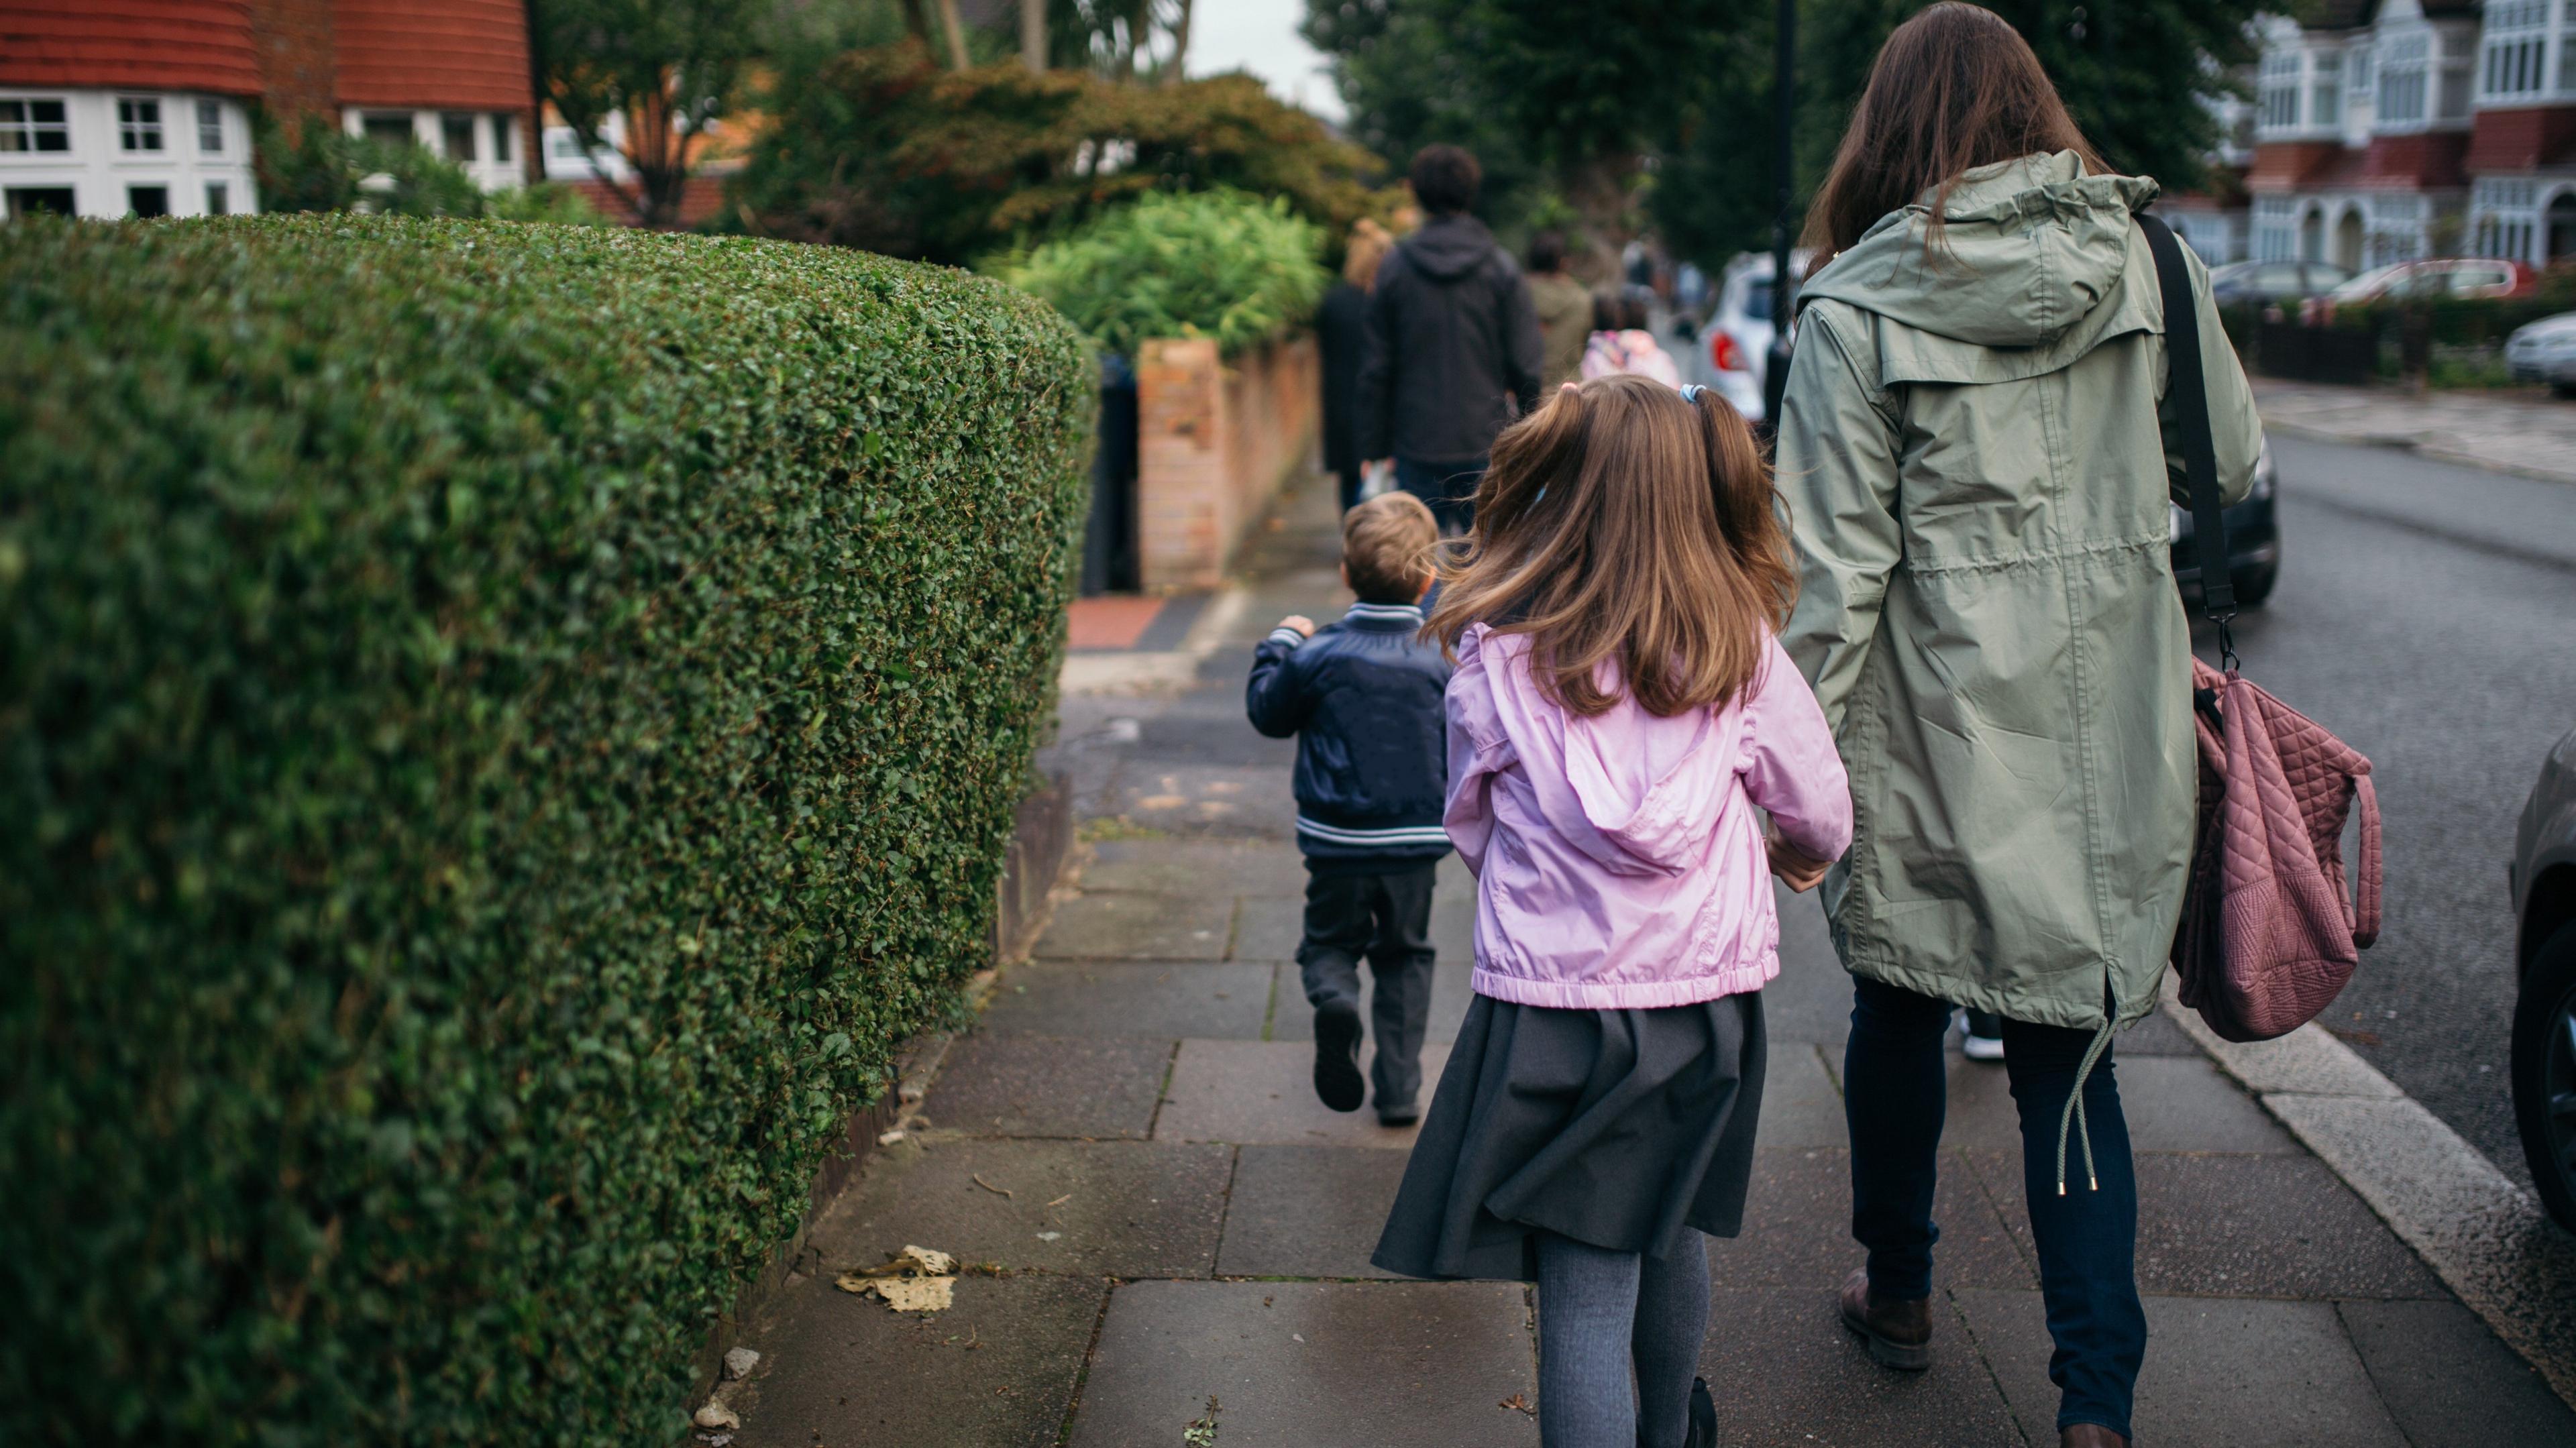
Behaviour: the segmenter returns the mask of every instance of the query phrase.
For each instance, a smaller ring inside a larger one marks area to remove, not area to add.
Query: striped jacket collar
[[[1421,628],[1424,620],[1421,608],[1414,604],[1387,604],[1360,602],[1351,606],[1341,620],[1347,625],[1363,626],[1383,631],[1399,628],[1408,631]]]

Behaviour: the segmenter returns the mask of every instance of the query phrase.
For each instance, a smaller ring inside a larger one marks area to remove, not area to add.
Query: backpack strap
[[[2147,240],[2158,273],[2164,316],[2168,374],[2167,398],[2173,405],[2183,444],[2186,477],[2199,564],[2204,613],[2220,630],[2223,661],[2231,672],[2237,665],[2229,627],[2236,610],[2204,369],[2197,306],[2179,244],[2169,227],[2152,213],[2135,217]]]

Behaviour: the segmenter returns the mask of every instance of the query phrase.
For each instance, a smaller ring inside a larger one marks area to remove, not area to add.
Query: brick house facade
[[[2576,0],[2326,0],[2302,21],[2267,19],[2255,90],[2255,148],[2245,182],[2251,205],[2251,256],[2322,261],[2354,270],[2434,254],[2483,254],[2541,265],[2576,254]]]

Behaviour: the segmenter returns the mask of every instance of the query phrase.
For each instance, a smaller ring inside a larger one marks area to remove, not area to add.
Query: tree
[[[1747,27],[1754,0],[1601,0],[1576,8],[1551,0],[1309,0],[1306,34],[1334,59],[1346,102],[1363,128],[1400,129],[1406,112],[1427,120],[1408,93],[1428,79],[1452,122],[1483,117],[1488,133],[1505,142],[1513,163],[1535,169],[1567,202],[1598,255],[1612,251],[1636,230],[1633,200],[1648,163],[1670,133],[1673,116],[1700,99],[1729,38]],[[1475,146],[1467,134],[1423,137]]]
[[[673,225],[695,157],[709,126],[734,106],[750,61],[759,53],[769,7],[756,0],[542,0],[533,13],[546,66],[546,96],[592,156],[607,149],[610,117],[622,118],[621,153],[634,173],[633,183],[623,182],[594,166],[600,180],[626,204],[640,225]]]
[[[2251,23],[2262,6],[2254,0],[2120,0],[2117,5],[2046,0],[1982,0],[2028,40],[2082,128],[2111,165],[2126,173],[2152,175],[2174,190],[2206,184],[2208,158],[2221,136],[2208,103],[2230,93],[2233,73],[2257,58]],[[1712,91],[1684,115],[1673,156],[1658,177],[1648,208],[1668,244],[1677,252],[1709,259],[1769,245],[1773,119],[1769,74],[1770,27],[1767,9],[1754,28],[1759,39],[1735,49],[1717,68]],[[1803,199],[1820,180],[1887,33],[1931,0],[1803,0],[1799,13],[1800,58],[1795,190]]]
[[[1015,59],[962,72],[943,71],[917,41],[852,51],[781,79],[776,114],[734,185],[737,217],[757,234],[857,246],[896,255],[963,264],[1059,232],[1142,193],[1230,188],[1286,199],[1295,210],[1337,235],[1378,203],[1366,180],[1378,167],[1369,153],[1334,138],[1316,117],[1278,101],[1250,76],[1230,75],[1158,86],[1124,85],[1082,69],[1031,73]]]

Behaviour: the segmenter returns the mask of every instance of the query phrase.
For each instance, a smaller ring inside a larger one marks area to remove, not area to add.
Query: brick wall
[[[1157,339],[1144,342],[1137,363],[1139,421],[1138,538],[1140,585],[1151,593],[1216,587],[1233,552],[1275,491],[1311,448],[1319,407],[1318,359],[1314,341],[1301,335],[1221,362],[1212,339]]]

